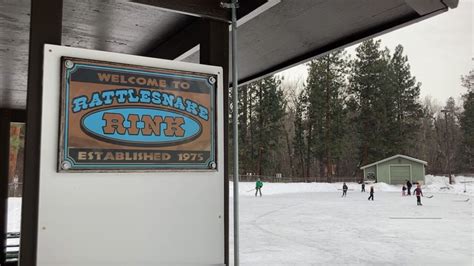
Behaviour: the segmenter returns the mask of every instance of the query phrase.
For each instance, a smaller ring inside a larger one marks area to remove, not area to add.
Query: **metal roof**
[[[457,6],[457,0],[362,0],[355,1],[337,0],[241,0],[241,9],[247,11],[240,16],[239,37],[239,82],[248,82],[309,60],[317,56],[362,40],[421,20],[446,11]],[[190,15],[186,11],[200,8],[195,2],[182,0],[178,1],[134,0],[140,4],[122,0],[80,1],[64,0],[63,33],[62,39],[63,45],[138,55],[145,55],[158,44],[163,42],[195,22],[196,18]],[[29,36],[30,0],[0,1],[0,108],[26,109],[26,98]],[[215,5],[217,11],[209,10],[202,17],[217,15],[212,18],[225,20],[225,12],[218,11],[219,0],[201,0],[200,4]],[[178,3],[195,3],[182,12],[170,12]],[[184,60],[195,62],[199,61],[199,54],[190,52]],[[162,4],[161,8],[156,7],[157,3]],[[257,2],[263,4],[255,6]]]
[[[397,158],[402,158],[419,163],[426,165],[427,165],[427,162],[422,160],[421,160],[411,157],[404,155],[398,154],[396,155],[395,155],[373,163],[360,167],[361,171],[362,170],[369,167],[374,166],[381,163]]]

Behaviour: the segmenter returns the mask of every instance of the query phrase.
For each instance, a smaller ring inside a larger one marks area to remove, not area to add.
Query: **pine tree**
[[[359,165],[363,165],[383,158],[388,155],[387,148],[387,138],[385,130],[387,127],[387,104],[389,107],[392,103],[383,97],[389,90],[389,85],[386,78],[388,71],[388,55],[385,51],[380,50],[380,41],[369,40],[364,42],[356,48],[356,58],[352,63],[352,72],[350,78],[350,89],[353,101],[355,105],[357,116],[355,120],[358,136],[360,140],[359,153]]]
[[[392,136],[394,138],[389,140],[391,145],[390,153],[395,154],[401,153],[405,154],[409,153],[410,148],[415,144],[415,137],[420,126],[422,111],[419,101],[420,89],[421,84],[416,82],[416,78],[411,75],[410,68],[407,57],[403,55],[403,46],[399,45],[395,48],[394,53],[389,62],[389,69],[390,93],[386,93],[385,96],[393,110],[388,110],[389,117],[386,118],[393,123],[390,127],[390,132],[387,132],[388,136]]]
[[[282,151],[281,142],[283,134],[283,118],[285,114],[286,103],[284,97],[282,89],[280,87],[281,81],[277,76],[272,76],[257,81],[241,87],[239,98],[239,143],[240,165],[242,173],[255,173],[260,175],[269,174],[273,174],[280,169],[280,165],[276,162],[280,159]]]
[[[249,92],[249,85],[244,85],[239,88],[239,117],[238,121],[239,131],[239,162],[240,160],[239,166],[242,170],[251,168],[250,161],[250,151],[249,149],[251,140],[249,137],[250,134],[248,129],[249,125],[249,104],[250,100],[248,96]]]
[[[464,110],[461,116],[460,122],[461,126],[462,134],[463,138],[461,151],[462,163],[463,163],[461,168],[466,171],[473,172],[474,170],[474,70],[471,70],[469,74],[462,78],[462,84],[468,91],[463,97],[463,106]]]
[[[255,117],[258,124],[258,148],[257,166],[258,174],[262,175],[266,173],[272,174],[278,169],[278,164],[275,159],[281,149],[280,144],[282,139],[283,121],[283,117],[285,113],[286,104],[283,93],[280,86],[282,81],[276,76],[271,76],[256,82],[257,92],[257,97],[258,101],[255,107]]]
[[[306,144],[305,140],[306,138],[305,134],[304,115],[306,111],[307,100],[304,94],[304,91],[302,91],[297,98],[295,102],[295,117],[294,124],[295,132],[292,144],[293,144],[293,148],[294,156],[297,158],[296,163],[296,175],[301,176],[308,177],[308,175],[304,173],[306,168],[305,161]]]
[[[343,92],[346,85],[347,62],[344,51],[336,51],[312,61],[309,64],[307,84],[305,88],[308,98],[308,107],[307,111],[308,121],[308,144],[312,149],[312,153],[319,161],[320,176],[325,176],[329,182],[335,173],[336,167],[342,153],[342,140],[344,136],[344,99]]]

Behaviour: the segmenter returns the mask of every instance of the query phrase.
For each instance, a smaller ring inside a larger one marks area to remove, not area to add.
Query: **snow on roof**
[[[411,161],[417,162],[422,164],[427,165],[427,163],[428,162],[411,157],[404,155],[398,154],[391,157],[386,158],[382,160],[369,164],[361,167],[360,169],[364,169],[381,163],[387,161],[400,157]]]

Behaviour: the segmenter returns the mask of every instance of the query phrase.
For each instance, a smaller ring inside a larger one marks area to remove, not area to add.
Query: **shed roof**
[[[397,158],[403,158],[412,161],[422,164],[427,165],[427,162],[422,160],[417,159],[409,156],[398,154],[391,157],[386,158],[376,162],[363,166],[360,168],[361,170],[387,161]]]
[[[239,40],[238,44],[239,78],[240,83],[248,82],[271,74],[356,42],[397,29],[447,11],[457,6],[459,0],[361,0],[357,1],[335,0],[240,0]],[[171,47],[180,47],[187,43],[191,43],[192,26],[199,17],[218,19],[226,21],[229,11],[219,7],[220,0],[131,0],[111,0],[89,1],[64,0],[62,45],[138,55],[152,56],[149,51],[163,51],[163,44],[177,36],[185,36],[178,43],[174,42]],[[25,109],[27,84],[30,8],[30,0],[0,1],[0,108],[12,108]],[[189,49],[173,59],[195,62],[199,62],[199,54]]]

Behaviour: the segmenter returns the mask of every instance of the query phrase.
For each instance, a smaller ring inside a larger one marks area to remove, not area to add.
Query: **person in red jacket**
[[[414,194],[416,195],[417,200],[417,204],[418,206],[422,206],[421,199],[421,198],[423,195],[420,184],[417,184],[417,188],[414,190]]]

